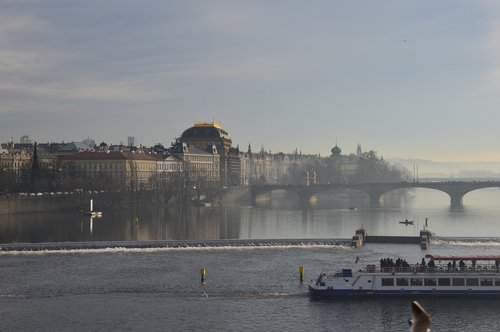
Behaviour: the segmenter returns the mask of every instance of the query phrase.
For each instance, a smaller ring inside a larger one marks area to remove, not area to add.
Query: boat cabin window
[[[384,286],[394,286],[394,279],[392,278],[382,278],[381,281],[381,285]]]
[[[408,286],[408,279],[406,278],[397,278],[396,281],[396,285],[399,286]]]
[[[477,278],[466,278],[466,285],[469,286],[479,286],[479,279]]]
[[[352,269],[342,269],[342,273],[343,277],[352,277]]]
[[[427,286],[436,286],[437,284],[436,279],[434,278],[425,278],[424,281],[424,285]]]
[[[450,278],[438,278],[438,285],[441,286],[449,286],[451,285],[451,281]]]
[[[413,286],[422,286],[423,282],[422,283],[422,278],[410,278],[410,285]]]
[[[465,286],[465,279],[463,278],[454,278],[452,279],[453,283],[453,286]]]
[[[481,286],[493,286],[493,279],[491,278],[481,278],[480,282],[481,284]]]

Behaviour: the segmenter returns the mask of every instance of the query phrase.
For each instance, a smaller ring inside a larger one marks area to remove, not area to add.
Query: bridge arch
[[[296,197],[300,205],[302,205],[309,202],[310,196],[302,191],[299,186],[291,186],[283,185],[285,186],[262,185],[257,186],[252,186],[251,191],[251,200],[252,206],[256,207],[258,199],[263,196],[267,196],[271,205],[272,203],[272,198],[273,192],[276,193],[285,192],[283,193],[290,194]]]
[[[444,182],[426,183],[421,187],[440,190],[446,193],[450,196],[451,204],[451,209],[458,209],[463,208],[463,199],[466,194],[476,190],[484,189],[489,188],[496,188],[500,187],[500,181],[488,181],[480,182],[476,181],[472,182],[466,182],[452,181],[450,182]]]
[[[369,206],[369,196],[366,192],[359,190],[355,189],[343,188],[324,188],[311,193],[311,197],[310,200],[311,204],[317,207],[333,208],[344,209],[359,208],[363,207],[365,208]]]
[[[255,204],[255,200],[258,194],[265,192],[269,192],[275,189],[283,189],[296,192],[299,196],[302,204],[308,204],[310,198],[318,192],[325,190],[327,188],[340,188],[355,189],[366,193],[370,196],[371,207],[380,207],[380,200],[383,194],[396,189],[409,188],[425,188],[438,190],[444,192],[450,196],[450,203],[452,208],[463,208],[463,196],[469,192],[478,189],[500,187],[500,181],[474,181],[470,182],[462,181],[445,181],[443,182],[410,182],[388,183],[343,184],[324,184],[307,186],[301,185],[255,185],[251,186],[251,192],[252,204]]]
[[[431,189],[443,192],[449,196],[451,208],[460,209],[458,208],[463,208],[463,197],[466,192],[462,189],[458,190],[457,188],[450,188],[447,186],[440,186],[433,183],[403,183],[391,186],[383,184],[379,186],[370,186],[366,189],[370,196],[371,206],[376,208],[381,207],[380,203],[383,195],[392,191],[399,189],[423,188],[427,189]]]
[[[380,199],[380,205],[386,208],[399,208],[402,206],[423,206],[428,207],[432,206],[441,207],[451,202],[451,196],[447,193],[441,190],[428,188],[416,187],[407,187],[405,188],[396,188],[388,191],[381,194]]]
[[[481,188],[473,189],[464,194],[463,201],[468,205],[470,201],[468,200],[471,199],[477,202],[478,200],[482,202],[485,201],[490,202],[493,200],[500,203],[500,190],[500,186],[492,186],[494,187]],[[479,203],[481,205],[485,205],[480,203]]]

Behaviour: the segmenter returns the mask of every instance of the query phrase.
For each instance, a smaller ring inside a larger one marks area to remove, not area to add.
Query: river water
[[[357,268],[365,264],[375,264],[383,257],[402,257],[415,264],[427,253],[445,254],[500,253],[500,190],[483,190],[465,195],[463,210],[449,210],[449,198],[436,192],[417,190],[404,197],[386,197],[381,209],[370,209],[364,200],[336,197],[330,203],[318,201],[315,209],[297,210],[286,198],[265,208],[235,207],[207,209],[201,208],[179,211],[167,209],[149,209],[130,211],[104,211],[103,218],[91,221],[75,213],[4,216],[0,217],[1,243],[185,239],[206,240],[228,239],[349,238],[361,224],[373,235],[417,235],[428,217],[428,227],[439,237],[426,252],[415,245],[372,244],[356,249],[344,246],[283,246],[162,249],[128,249],[66,250],[31,252],[0,252],[0,307],[2,330],[83,331],[122,330],[175,331],[262,331],[314,330],[325,331],[407,331],[410,314],[410,298],[345,299],[330,301],[310,300],[307,295],[307,282],[326,269]],[[432,331],[496,331],[500,322],[497,313],[497,299],[463,298],[421,298],[420,302],[433,316]],[[305,266],[306,283],[300,284],[298,266]],[[199,268],[207,269],[206,283],[200,284]],[[397,222],[404,219],[415,220],[415,225],[405,226]],[[355,265],[356,256],[361,260]]]

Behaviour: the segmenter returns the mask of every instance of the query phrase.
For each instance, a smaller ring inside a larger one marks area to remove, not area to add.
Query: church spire
[[[361,146],[358,142],[356,153],[357,157],[361,157],[362,155],[362,151]]]
[[[35,142],[34,145],[34,150],[32,159],[31,176],[31,185],[33,190],[35,191],[37,186],[37,182],[39,175],[39,165],[37,147],[37,142]]]

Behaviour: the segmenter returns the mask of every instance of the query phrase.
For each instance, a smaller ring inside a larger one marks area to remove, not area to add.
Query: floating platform
[[[420,244],[420,237],[416,236],[412,237],[413,236],[366,236],[364,242],[367,243],[394,243],[401,244]]]
[[[352,237],[351,244],[352,247],[360,247],[367,243],[384,243],[407,244],[419,244],[422,249],[426,250],[433,236],[432,232],[427,229],[420,230],[420,236],[369,236],[365,229],[361,228],[356,230],[355,235]]]

